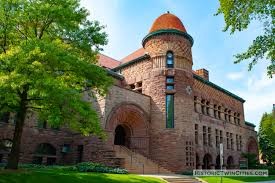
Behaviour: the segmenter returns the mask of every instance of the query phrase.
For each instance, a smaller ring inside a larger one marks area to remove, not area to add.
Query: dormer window
[[[172,52],[170,50],[168,53],[167,51],[166,60],[166,67],[169,68],[174,68],[174,57]]]

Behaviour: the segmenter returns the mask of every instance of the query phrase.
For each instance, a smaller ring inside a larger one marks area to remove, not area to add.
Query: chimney
[[[275,117],[275,104],[273,104],[273,108],[272,112]]]
[[[209,74],[208,70],[207,70],[203,68],[201,69],[199,69],[195,71],[196,74],[205,79],[209,81]]]

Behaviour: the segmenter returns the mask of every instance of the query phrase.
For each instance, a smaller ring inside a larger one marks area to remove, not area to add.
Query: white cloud
[[[239,80],[243,78],[244,76],[244,72],[230,72],[232,73],[228,73],[226,76],[228,79],[233,80]]]
[[[268,78],[266,74],[266,73],[265,69],[261,75],[254,74],[247,79],[246,82],[247,82],[245,87],[237,93],[245,98],[246,102],[244,103],[245,117],[247,121],[251,121],[253,123],[257,125],[256,130],[258,130],[260,120],[264,112],[271,112],[272,108],[272,106],[275,102],[275,78]]]

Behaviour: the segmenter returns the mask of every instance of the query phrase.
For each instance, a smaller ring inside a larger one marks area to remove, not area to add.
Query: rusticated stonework
[[[106,131],[107,139],[103,140],[93,136],[84,137],[65,128],[57,129],[52,129],[45,124],[39,126],[35,114],[29,114],[24,128],[21,148],[20,161],[25,163],[62,164],[71,164],[83,161],[90,161],[103,163],[111,166],[124,167],[126,159],[117,156],[115,145],[119,145],[131,151],[145,156],[162,167],[174,172],[181,172],[194,169],[208,169],[219,168],[219,144],[224,143],[224,163],[227,168],[238,168],[242,152],[248,152],[258,154],[257,139],[253,124],[245,122],[243,103],[243,99],[209,81],[209,72],[205,69],[194,71],[192,69],[193,62],[191,49],[193,40],[177,17],[168,13],[163,15],[155,22],[145,40],[142,48],[127,57],[126,61],[118,66],[117,61],[105,56],[99,62],[101,66],[109,68],[108,72],[114,77],[115,82],[105,97],[98,97],[91,99],[85,95],[85,99],[91,102],[91,106],[97,111],[101,121],[102,128]],[[12,114],[10,120],[3,118],[0,124],[0,140],[9,147],[14,128]],[[167,127],[167,108],[173,108],[173,127]],[[9,148],[0,151],[0,161],[5,162],[9,152]],[[174,103],[167,106],[167,95],[173,95]],[[167,53],[173,53],[173,64],[167,61]],[[42,153],[41,148],[48,149],[47,153]],[[158,25],[163,20],[167,21]]]

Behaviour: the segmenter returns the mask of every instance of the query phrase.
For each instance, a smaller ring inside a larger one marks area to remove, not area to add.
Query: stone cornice
[[[188,34],[189,33],[184,32],[174,29],[164,29],[156,31],[155,31],[148,34],[143,38],[142,42],[143,48],[145,44],[148,39],[154,36],[156,36],[166,34],[172,34],[182,36],[188,40],[190,43],[192,47],[194,42],[193,38]]]

